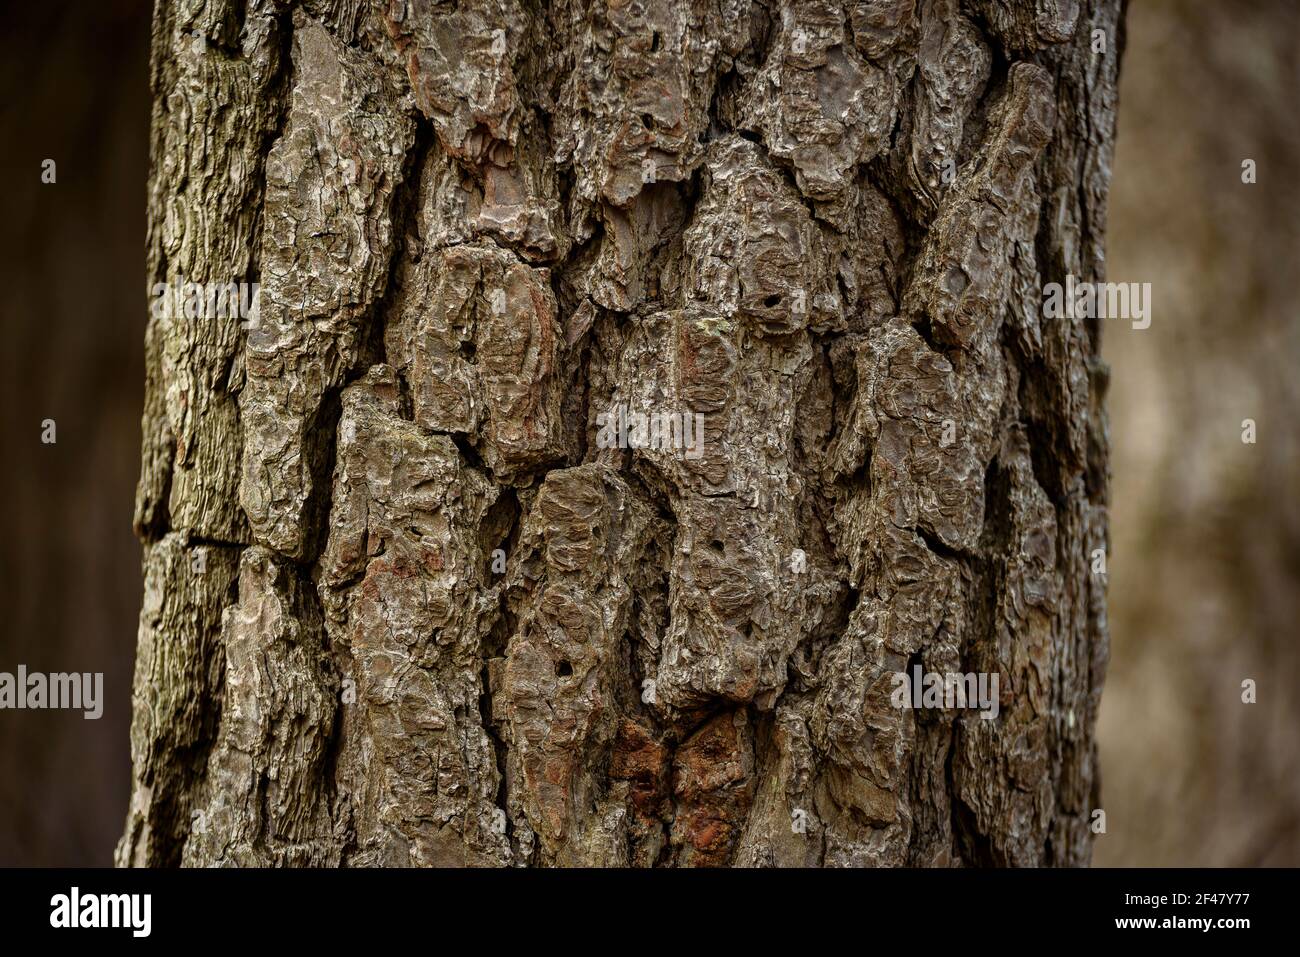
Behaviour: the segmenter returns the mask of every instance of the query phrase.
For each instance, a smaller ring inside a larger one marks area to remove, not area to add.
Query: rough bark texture
[[[136,518],[146,562],[132,733],[135,785],[118,863],[218,865],[1072,865],[1088,862],[1098,779],[1093,731],[1107,655],[1104,580],[1090,574],[1090,552],[1106,545],[1107,441],[1097,323],[1040,318],[1041,287],[1066,275],[1100,280],[1120,41],[1120,3],[986,0],[644,0],[637,2],[159,0],[155,17],[149,283],[260,281],[260,321],[151,319],[143,469]],[[894,708],[892,675],[917,663],[929,671],[998,672],[1002,714]],[[597,415],[618,408],[703,415],[704,450],[599,448]]]

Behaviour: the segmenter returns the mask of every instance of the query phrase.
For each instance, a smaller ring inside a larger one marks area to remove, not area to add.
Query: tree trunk
[[[148,283],[261,283],[254,321],[155,310],[148,327],[144,459],[135,519],[146,553],[132,736],[135,781],[120,865],[1076,865],[1089,861],[1098,782],[1093,732],[1107,655],[1104,583],[1092,555],[1106,546],[1107,440],[1097,321],[1040,316],[1044,284],[1101,277],[1120,40],[1118,0],[801,0],[769,7],[749,0],[648,0],[642,3],[390,0],[157,0]],[[996,703],[900,708],[898,674],[995,676]]]

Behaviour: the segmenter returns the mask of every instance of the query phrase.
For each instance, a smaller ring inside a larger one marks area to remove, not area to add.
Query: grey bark
[[[1088,862],[1098,779],[1093,732],[1107,654],[1104,586],[1089,557],[1106,544],[1107,440],[1097,323],[1039,317],[1044,282],[1101,278],[1120,41],[1118,2],[649,0],[645,3],[159,0],[155,17],[149,283],[260,281],[260,321],[151,319],[144,457],[136,517],[147,571],[134,696],[133,791],[120,865],[1072,865]],[[894,708],[892,675],[919,662],[927,671],[998,672],[1001,714]],[[704,451],[600,447],[597,416],[617,408],[703,415]]]

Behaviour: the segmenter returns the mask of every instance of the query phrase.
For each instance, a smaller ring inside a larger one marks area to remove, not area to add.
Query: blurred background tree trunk
[[[1293,174],[1300,151],[1300,117],[1292,105],[1300,82],[1300,10],[1283,0],[1257,0],[1242,4],[1136,3],[1132,9],[1119,130],[1109,269],[1116,278],[1152,280],[1158,316],[1145,332],[1118,331],[1106,344],[1115,372],[1115,553],[1110,590],[1115,656],[1100,725],[1110,830],[1098,845],[1098,863],[1114,866],[1295,866],[1300,860],[1300,648],[1295,635],[1300,613],[1300,420],[1293,412],[1300,404],[1300,314],[1295,305],[1295,279],[1300,262],[1300,185]],[[1256,682],[1255,704],[1244,704],[1242,682]],[[1255,443],[1243,443],[1243,420],[1255,422]],[[1244,161],[1254,163],[1254,183],[1243,182]]]
[[[135,518],[146,556],[131,736],[135,780],[119,864],[1070,865],[1089,861],[1098,782],[1094,731],[1108,649],[1103,577],[1093,565],[1107,547],[1108,443],[1098,321],[1041,316],[1044,284],[1102,277],[1121,35],[1119,3],[796,2],[777,7],[709,0],[624,6],[514,3],[187,3],[161,0],[154,17],[148,279],[153,288],[260,283],[259,314],[237,318],[155,313],[148,326],[144,458]],[[996,674],[995,719],[969,708],[900,709],[892,699],[898,672]],[[683,449],[601,439],[610,416],[702,417],[702,441]]]
[[[106,865],[120,833],[130,779],[128,739],[134,634],[140,599],[139,547],[128,520],[139,468],[140,412],[144,378],[141,295],[146,211],[142,198],[148,162],[148,18],[137,0],[107,0],[93,5],[7,4],[0,8],[0,35],[9,47],[1,61],[0,172],[10,186],[0,224],[0,259],[5,265],[5,296],[0,311],[0,431],[6,465],[0,472],[0,600],[7,612],[0,633],[0,671],[103,673],[103,716],[88,722],[78,710],[4,711],[0,719],[0,866]],[[42,442],[42,422],[56,421],[56,443]],[[46,159],[55,160],[55,182],[42,182]]]

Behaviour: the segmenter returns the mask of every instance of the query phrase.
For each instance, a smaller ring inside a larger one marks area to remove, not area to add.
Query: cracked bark
[[[151,318],[142,470],[136,516],[147,572],[134,697],[132,802],[117,858],[121,865],[1076,865],[1088,862],[1098,789],[1094,727],[1107,655],[1104,583],[1089,573],[1091,550],[1106,547],[1107,437],[1097,323],[1040,319],[1040,287],[1067,275],[1100,281],[1121,33],[1119,2],[654,0],[638,5],[407,0],[160,0],[155,14],[149,282],[261,282],[259,323]],[[1000,675],[1001,716],[891,706],[892,674],[910,667]],[[703,416],[703,451],[601,447],[598,415],[618,408]]]

